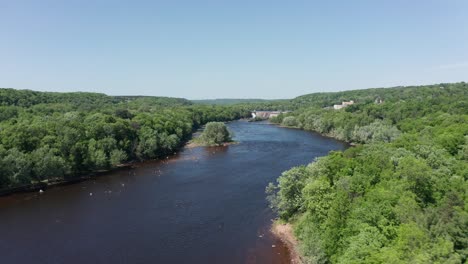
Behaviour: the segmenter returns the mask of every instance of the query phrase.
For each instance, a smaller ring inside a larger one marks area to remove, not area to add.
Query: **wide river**
[[[289,263],[289,252],[281,242],[268,233],[274,215],[268,207],[265,197],[265,186],[276,179],[282,172],[294,166],[308,163],[332,150],[341,150],[347,148],[344,143],[309,132],[279,127],[262,122],[258,123],[237,121],[228,124],[238,144],[222,147],[211,147],[187,148],[176,155],[163,161],[151,161],[137,164],[133,167],[113,171],[83,182],[50,188],[43,193],[24,193],[0,197],[0,263],[212,263]]]

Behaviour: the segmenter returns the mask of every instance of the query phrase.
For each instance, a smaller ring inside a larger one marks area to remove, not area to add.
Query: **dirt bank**
[[[294,235],[292,227],[290,224],[282,224],[277,221],[272,224],[271,232],[276,236],[283,241],[283,242],[288,248],[290,252],[291,259],[291,263],[296,264],[305,264],[305,262],[301,256],[298,249],[298,242]]]

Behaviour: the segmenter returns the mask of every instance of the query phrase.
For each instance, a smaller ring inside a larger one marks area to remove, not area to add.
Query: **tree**
[[[127,159],[127,156],[125,152],[121,150],[117,149],[115,149],[111,151],[110,156],[110,162],[112,166],[116,166],[120,164]]]
[[[205,128],[203,132],[200,137],[200,139],[204,144],[209,145],[219,145],[226,142],[230,142],[231,140],[230,132],[228,130],[226,126],[223,122],[211,122],[207,123]]]
[[[294,127],[298,126],[298,123],[295,117],[293,116],[288,116],[284,118],[281,124],[281,125],[290,127]]]
[[[65,174],[67,174],[69,169],[64,159],[56,154],[58,151],[45,146],[35,150],[31,154],[31,158],[33,166],[32,169],[36,179],[40,181],[48,179],[63,178]]]

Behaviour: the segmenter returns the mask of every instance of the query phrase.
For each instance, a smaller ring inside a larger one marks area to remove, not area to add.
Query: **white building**
[[[278,116],[279,114],[283,113],[287,113],[288,111],[254,111],[250,114],[252,114],[252,118],[254,118],[258,117],[263,119],[267,119]]]
[[[350,105],[354,104],[354,101],[352,100],[348,102],[344,101],[343,101],[341,105],[335,105],[332,107],[336,110],[341,109]]]

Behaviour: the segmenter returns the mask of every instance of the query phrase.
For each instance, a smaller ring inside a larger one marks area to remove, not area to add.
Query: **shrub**
[[[228,130],[226,126],[223,122],[209,122],[208,124],[207,122],[205,129],[200,137],[201,142],[207,145],[219,145],[226,142],[230,142],[231,140],[230,132]]]
[[[297,126],[298,124],[298,123],[295,117],[293,116],[289,116],[284,118],[281,124],[284,126],[293,127]]]

